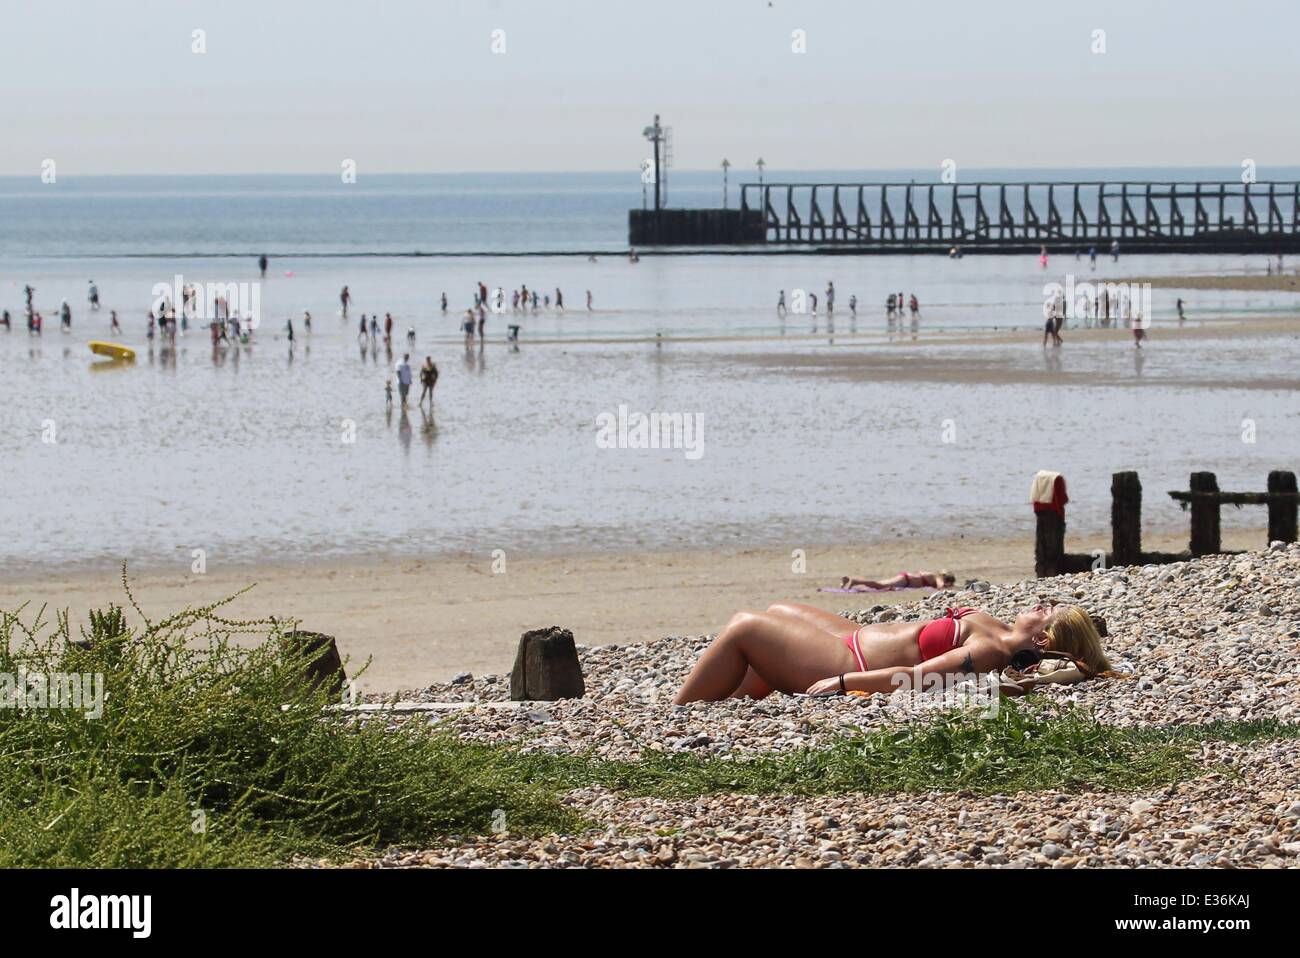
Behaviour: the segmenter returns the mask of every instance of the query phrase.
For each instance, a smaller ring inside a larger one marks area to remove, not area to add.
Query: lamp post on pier
[[[660,148],[664,132],[660,122],[660,116],[656,113],[653,126],[644,127],[643,136],[654,144],[653,167],[653,177],[655,189],[655,202],[654,207],[657,212],[661,209],[660,172]]]
[[[724,211],[728,206],[728,171],[731,164],[729,162],[725,157],[720,164],[723,171],[724,185]]]

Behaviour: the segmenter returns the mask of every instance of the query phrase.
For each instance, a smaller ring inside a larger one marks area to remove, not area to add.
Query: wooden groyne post
[[[1197,472],[1190,474],[1189,491],[1197,497],[1190,500],[1191,516],[1190,550],[1193,557],[1215,554],[1221,551],[1221,535],[1219,490],[1216,474],[1208,472]]]
[[[1037,512],[1036,517],[1035,562],[1035,575],[1040,578],[1058,575],[1062,572],[1061,565],[1065,552],[1064,547],[1065,521],[1063,516],[1054,512]]]
[[[1297,518],[1300,498],[1297,494],[1297,480],[1295,472],[1276,470],[1269,473],[1267,488],[1270,496],[1268,504],[1269,541],[1297,542]]]
[[[1266,493],[1245,493],[1220,491],[1215,473],[1199,472],[1191,474],[1188,491],[1170,491],[1170,497],[1191,509],[1190,551],[1193,557],[1221,553],[1221,505],[1266,505],[1268,509],[1268,541],[1297,542],[1297,506],[1300,501],[1295,472],[1276,469],[1269,474]]]
[[[520,640],[510,682],[510,696],[512,700],[552,701],[565,698],[581,698],[585,693],[585,683],[572,632],[556,626],[525,632]]]
[[[1108,562],[1123,566],[1140,564],[1142,560],[1141,534],[1142,488],[1137,471],[1114,472],[1112,479],[1112,552]]]
[[[1058,505],[1036,503],[1035,571],[1039,578],[1092,569],[1101,557],[1106,565],[1125,566],[1177,562],[1202,556],[1222,553],[1221,508],[1224,504],[1268,506],[1268,542],[1296,543],[1300,496],[1294,471],[1275,470],[1269,474],[1266,492],[1228,492],[1220,490],[1215,473],[1202,471],[1190,474],[1188,491],[1170,491],[1169,496],[1191,510],[1189,550],[1181,553],[1148,552],[1141,549],[1142,487],[1136,471],[1117,472],[1112,475],[1112,551],[1103,557],[1092,554],[1078,554],[1066,552],[1063,486]]]

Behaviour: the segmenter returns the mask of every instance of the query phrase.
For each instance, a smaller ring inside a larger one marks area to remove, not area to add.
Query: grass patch
[[[685,798],[712,793],[816,795],[821,794],[950,791],[989,794],[1024,790],[1127,791],[1163,785],[1199,774],[1202,770],[1187,744],[1099,723],[1078,710],[1030,700],[1008,700],[993,720],[972,711],[942,711],[925,720],[895,725],[836,740],[819,747],[731,760],[682,752],[645,751],[638,761],[626,762],[539,756],[539,767],[529,769],[533,781],[548,780],[572,785],[595,784],[637,795]]]
[[[550,790],[519,779],[494,756],[414,724],[391,732],[377,722],[358,722],[330,709],[332,696],[307,681],[310,655],[284,638],[291,624],[231,621],[219,615],[220,604],[172,616],[137,630],[126,628],[119,609],[95,616],[77,644],[67,617],[29,625],[7,612],[0,621],[0,675],[41,679],[53,675],[102,675],[102,716],[88,717],[89,708],[0,708],[0,866],[115,867],[260,866],[286,861],[296,855],[335,856],[357,847],[433,843],[448,834],[488,831],[500,809],[515,832],[568,830],[581,825]],[[233,638],[250,631],[266,638],[253,648],[233,644]]]
[[[588,825],[560,801],[566,790],[599,785],[629,794],[684,798],[713,793],[816,795],[820,794],[951,791],[985,794],[1025,790],[1126,791],[1157,787],[1203,774],[1195,746],[1210,740],[1245,742],[1300,737],[1300,726],[1267,720],[1159,728],[1120,728],[1101,724],[1079,710],[1045,701],[1007,700],[993,720],[974,712],[942,711],[925,720],[854,733],[820,747],[735,760],[648,749],[635,761],[606,761],[587,755],[524,754],[508,747],[462,742],[446,730],[416,720],[390,731],[382,720],[350,718],[332,708],[332,696],[308,683],[309,656],[285,637],[292,625],[271,620],[234,622],[219,615],[222,603],[151,623],[129,630],[117,609],[94,615],[77,643],[67,617],[26,625],[17,614],[0,613],[0,676],[103,675],[103,715],[92,719],[84,708],[0,708],[0,867],[213,867],[282,865],[296,856],[331,857],[363,853],[386,846],[433,847],[453,836],[488,832],[503,821],[514,835],[577,831]],[[256,646],[236,645],[234,639],[249,632],[263,638]]]

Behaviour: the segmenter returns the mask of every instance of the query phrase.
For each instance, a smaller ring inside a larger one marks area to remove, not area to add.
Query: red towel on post
[[[1035,497],[1031,488],[1031,497],[1034,513],[1053,511],[1064,517],[1065,504],[1069,501],[1064,477],[1056,473],[1051,488],[1052,490],[1050,500],[1046,500],[1041,494]],[[1044,475],[1041,471],[1038,475]]]

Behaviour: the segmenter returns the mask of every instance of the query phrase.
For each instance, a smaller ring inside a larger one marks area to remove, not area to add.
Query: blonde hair
[[[1048,649],[1065,653],[1082,663],[1094,675],[1110,671],[1112,667],[1102,648],[1100,634],[1091,616],[1079,606],[1069,605],[1062,608],[1058,613],[1055,621],[1047,630],[1049,640]]]

